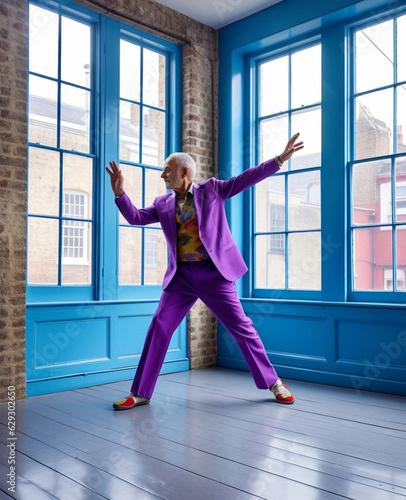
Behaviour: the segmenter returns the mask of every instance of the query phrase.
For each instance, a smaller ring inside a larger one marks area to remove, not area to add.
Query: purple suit
[[[210,257],[207,261],[184,263],[177,263],[176,196],[174,192],[157,197],[152,205],[143,209],[137,209],[125,193],[120,198],[116,199],[116,203],[127,222],[134,225],[146,225],[159,222],[165,235],[169,251],[169,264],[163,280],[163,291],[160,302],[149,329],[132,388],[133,394],[146,397],[151,397],[161,367],[172,335],[195,301],[199,298],[206,304],[234,337],[242,351],[258,388],[266,389],[275,383],[278,377],[266,354],[264,347],[250,319],[246,317],[236,293],[235,281],[247,271],[247,267],[233,239],[228,225],[224,208],[225,200],[267,178],[279,170],[277,163],[272,159],[245,171],[241,174],[226,181],[213,178],[195,185],[193,193],[200,238]]]

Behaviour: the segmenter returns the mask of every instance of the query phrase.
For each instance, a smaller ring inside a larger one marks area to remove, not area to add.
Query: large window
[[[95,145],[90,136],[90,130],[95,127],[93,107],[94,81],[92,34],[93,28],[91,24],[30,4],[29,73],[29,138],[28,217],[28,246],[27,285],[92,285],[92,279],[94,213],[93,204]],[[82,194],[75,194],[79,190]]]
[[[179,71],[180,49],[175,45],[139,31],[115,20],[66,1],[54,9],[49,2],[34,1],[29,4],[29,57],[28,208],[27,301],[108,298],[120,297],[120,288],[126,288],[125,295],[129,299],[137,293],[134,286],[145,285],[160,285],[168,261],[163,233],[159,226],[147,228],[130,227],[118,213],[104,167],[112,160],[119,162],[124,173],[127,192],[138,208],[151,204],[156,196],[166,191],[160,176],[164,158],[178,146],[175,124],[179,114],[175,96],[179,91]]]
[[[290,136],[299,131],[307,146],[282,166],[281,171],[255,186],[254,229],[255,286],[258,289],[306,290],[317,291],[321,290],[321,221],[320,198],[321,136],[321,44],[300,47],[285,53],[273,55],[255,61],[258,96],[256,107],[256,142],[258,146],[257,164],[282,152]]]
[[[167,123],[168,102],[166,60],[165,55],[141,46],[130,39],[122,38],[120,44],[120,158],[121,168],[126,180],[126,191],[138,207],[150,205],[156,196],[165,193],[165,185],[160,177],[166,153]],[[119,281],[121,285],[155,285],[161,283],[166,267],[166,244],[164,236],[158,225],[154,229],[129,226],[121,215],[119,241],[120,250]],[[131,65],[125,62],[131,60]],[[131,260],[127,257],[131,254]]]
[[[352,146],[350,167],[351,175],[351,222],[352,290],[357,291],[405,291],[406,247],[406,143],[403,134],[406,128],[406,15],[371,24],[358,26],[352,30],[351,59],[352,66],[351,91],[352,120],[350,129]]]
[[[253,294],[259,297],[283,297],[309,299],[400,302],[405,291],[406,253],[406,63],[406,16],[404,10],[398,13],[386,11],[383,17],[376,13],[360,15],[352,25],[343,23],[333,31],[323,30],[320,35],[314,34],[313,42],[290,40],[283,46],[251,56],[252,89],[253,137],[256,153],[251,164],[257,164],[282,152],[289,136],[299,131],[306,147],[297,154],[277,173],[256,186],[253,192]]]

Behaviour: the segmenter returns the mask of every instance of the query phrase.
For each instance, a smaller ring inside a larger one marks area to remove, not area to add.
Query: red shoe
[[[150,401],[150,399],[148,398],[143,397],[139,396],[128,396],[127,398],[121,399],[117,401],[113,404],[113,407],[117,410],[125,410],[130,409],[136,406],[147,405]]]
[[[280,378],[276,381],[276,382],[270,389],[279,403],[287,404],[291,404],[294,403],[294,398],[293,396],[288,389],[282,382]]]

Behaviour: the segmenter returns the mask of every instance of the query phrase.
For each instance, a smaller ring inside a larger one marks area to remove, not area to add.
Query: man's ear
[[[183,179],[185,177],[188,175],[188,168],[186,167],[182,167],[181,175]]]

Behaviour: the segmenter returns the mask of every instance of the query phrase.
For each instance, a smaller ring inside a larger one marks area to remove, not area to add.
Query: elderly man
[[[299,134],[295,134],[288,142],[282,154],[245,171],[241,174],[226,181],[213,178],[198,184],[193,183],[196,171],[195,161],[187,153],[174,153],[166,159],[161,177],[171,192],[156,198],[151,206],[141,209],[136,208],[125,193],[123,175],[114,161],[106,169],[109,175],[117,206],[128,223],[141,226],[159,222],[166,238],[169,251],[169,264],[163,280],[163,290],[159,304],[147,333],[145,343],[129,396],[114,403],[113,407],[118,410],[124,410],[149,403],[173,333],[198,298],[206,304],[235,339],[243,354],[257,387],[261,389],[270,389],[280,403],[290,404],[294,402],[293,396],[278,376],[266,353],[264,346],[250,319],[246,316],[237,295],[235,282],[247,271],[247,267],[231,235],[224,209],[225,200],[265,179],[278,171],[284,162],[303,147],[303,142],[297,142]]]

